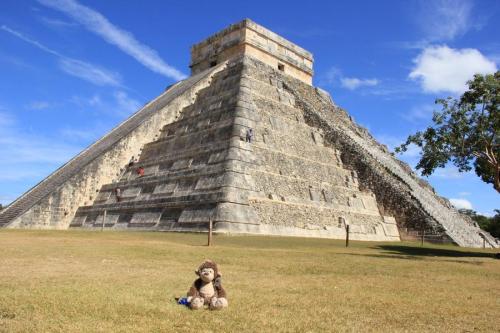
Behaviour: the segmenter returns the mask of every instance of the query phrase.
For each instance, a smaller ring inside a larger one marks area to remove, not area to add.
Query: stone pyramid
[[[447,200],[436,195],[429,185],[414,174],[408,166],[395,158],[364,129],[354,123],[347,113],[335,105],[327,93],[312,86],[313,60],[311,53],[247,19],[231,26],[191,48],[191,77],[175,84],[105,136],[89,147],[0,212],[0,226],[15,228],[93,228],[171,231],[206,231],[209,219],[213,221],[216,232],[339,238],[345,237],[345,223],[349,224],[353,240],[397,241],[411,237],[423,230],[435,241],[450,241],[462,246],[479,247],[498,247],[496,240],[471,221],[454,210]],[[245,140],[249,129],[254,130],[251,142]]]

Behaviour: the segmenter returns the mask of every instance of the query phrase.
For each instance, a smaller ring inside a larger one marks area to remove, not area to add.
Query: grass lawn
[[[214,237],[215,247],[205,247],[206,236],[199,234],[114,232],[0,230],[0,332],[319,332],[409,332],[422,331],[445,332],[500,332],[500,260],[491,258],[493,251],[464,249],[456,247],[397,243],[351,242],[347,249],[342,241],[318,239],[244,236],[218,236]],[[218,262],[223,275],[223,286],[228,291],[229,308],[219,312],[192,311],[175,303],[173,297],[184,295],[195,278],[194,271],[206,257]]]

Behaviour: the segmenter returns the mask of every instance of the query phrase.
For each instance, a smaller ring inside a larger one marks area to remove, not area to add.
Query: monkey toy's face
[[[199,273],[200,278],[205,282],[211,282],[214,278],[214,270],[211,268],[203,268]]]

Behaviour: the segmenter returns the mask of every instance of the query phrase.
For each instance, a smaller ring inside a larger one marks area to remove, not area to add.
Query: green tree
[[[476,222],[477,222],[480,228],[488,232],[495,237],[500,238],[500,210],[495,209],[495,215],[492,217],[487,217],[479,214],[473,210],[467,209],[460,209],[459,212],[468,216],[472,218]]]
[[[491,234],[495,237],[500,238],[500,210],[496,209],[495,211],[496,215],[489,219],[489,223],[488,226],[486,226],[484,230],[488,231]]]
[[[474,169],[476,173],[484,182],[493,184],[494,188],[500,193],[500,114],[499,110],[500,94],[500,70],[493,74],[485,75],[476,74],[473,80],[468,81],[468,90],[458,99],[450,97],[436,100],[436,104],[442,105],[442,110],[433,114],[433,125],[408,137],[405,143],[395,149],[399,153],[405,152],[410,144],[414,144],[421,148],[422,152],[416,168],[425,176],[432,174],[438,168],[445,167],[448,162],[452,162],[461,173]]]

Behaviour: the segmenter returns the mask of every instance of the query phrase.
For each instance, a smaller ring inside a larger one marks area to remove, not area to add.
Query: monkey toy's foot
[[[217,298],[215,297],[211,299],[210,304],[210,310],[220,310],[228,306],[228,303],[226,298]]]
[[[190,307],[191,309],[196,310],[202,308],[203,308],[204,304],[204,299],[202,298],[196,297],[191,300]]]

